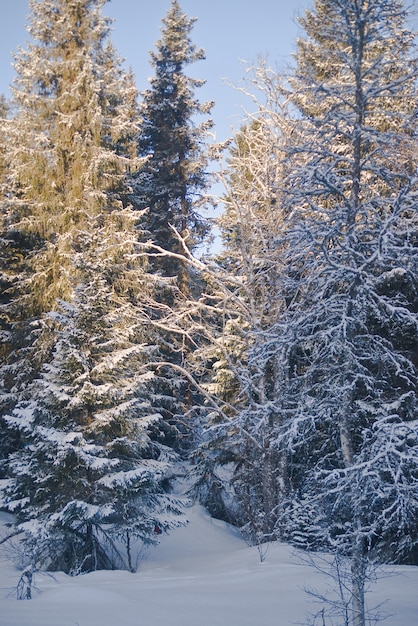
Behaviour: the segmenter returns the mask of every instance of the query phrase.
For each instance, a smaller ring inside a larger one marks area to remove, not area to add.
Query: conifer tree
[[[123,297],[127,288],[141,298],[149,288],[146,276],[136,268],[129,277],[122,265],[126,260],[119,245],[119,258],[109,257],[107,247],[113,244],[108,223],[95,231],[91,257],[81,254],[84,282],[76,286],[71,303],[62,302],[60,310],[48,315],[55,335],[51,358],[44,365],[40,375],[28,386],[28,399],[18,403],[8,423],[21,433],[25,447],[10,456],[10,479],[4,491],[4,502],[17,518],[17,530],[23,532],[22,542],[32,565],[74,574],[99,569],[124,568],[135,571],[135,544],[138,539],[147,544],[156,542],[155,528],[164,533],[179,523],[182,513],[178,502],[164,491],[163,484],[172,478],[176,456],[171,449],[153,440],[150,434],[162,417],[154,409],[149,389],[150,373],[144,369],[144,362],[155,358],[156,347],[150,345],[135,304]],[[116,272],[120,276],[109,280]]]
[[[365,626],[364,587],[368,565],[375,560],[397,560],[409,557],[418,540],[416,520],[418,507],[417,370],[417,208],[416,115],[418,68],[413,34],[405,26],[406,13],[400,1],[372,0],[318,0],[302,21],[307,35],[298,42],[297,67],[292,82],[292,100],[302,114],[294,122],[293,141],[285,153],[291,168],[284,185],[289,219],[284,258],[288,268],[286,290],[287,310],[278,320],[276,331],[278,352],[282,366],[282,413],[286,423],[277,442],[288,450],[291,482],[297,506],[313,507],[332,549],[351,558],[352,597],[350,625]]]
[[[17,75],[13,89],[13,103],[16,113],[3,125],[9,148],[7,174],[2,182],[5,193],[2,204],[4,253],[3,266],[9,277],[9,304],[3,311],[13,329],[10,339],[11,353],[3,380],[10,380],[10,386],[15,390],[26,383],[35,374],[44,350],[48,351],[48,341],[41,348],[40,337],[47,338],[36,324],[43,313],[54,308],[57,298],[67,299],[72,292],[74,277],[72,258],[79,233],[92,227],[92,221],[105,207],[111,196],[114,208],[122,202],[118,185],[125,185],[126,158],[131,156],[130,150],[137,129],[126,106],[132,96],[132,88],[118,66],[118,60],[106,38],[109,25],[100,12],[103,2],[35,2],[31,3],[32,17],[28,30],[33,40],[27,51],[21,51],[14,62]],[[73,31],[77,36],[67,37]]]
[[[183,250],[171,227],[175,228],[191,249],[201,242],[207,231],[207,226],[199,212],[205,201],[205,190],[207,186],[207,157],[205,149],[205,140],[212,121],[197,122],[195,117],[210,113],[212,103],[201,104],[195,97],[195,90],[204,84],[203,80],[192,79],[184,73],[187,66],[204,58],[204,51],[195,47],[190,36],[195,19],[186,17],[177,0],[173,0],[170,8],[163,22],[161,38],[156,44],[156,51],[151,53],[151,63],[156,73],[150,80],[151,86],[143,95],[139,144],[139,155],[148,159],[138,175],[137,181],[142,198],[140,206],[148,210],[145,227],[154,243],[167,250],[182,254]],[[181,290],[187,293],[189,278],[186,264],[173,258],[166,257],[155,261],[155,268],[165,276],[176,276]]]
[[[0,217],[0,363],[2,364],[8,361],[11,348],[11,331],[9,306],[11,299],[11,294],[20,278],[14,271],[15,261],[13,237],[7,234],[6,215],[3,209],[5,200],[7,196],[7,188],[5,184],[8,166],[8,149],[5,128],[8,116],[8,106],[5,98],[1,95],[0,100],[0,204],[1,208]],[[1,375],[0,380],[0,431],[2,435],[0,443],[0,477],[7,473],[7,459],[9,452],[16,448],[18,444],[17,438],[8,431],[2,417],[12,403],[11,395],[8,390],[11,377],[7,378],[4,371],[0,366]]]
[[[6,170],[6,151],[7,153],[6,146],[5,137],[3,128],[1,132],[0,149],[0,176],[2,180],[5,176]],[[4,95],[0,95],[0,119],[4,121],[7,117],[7,103],[6,99]]]
[[[127,540],[126,566],[132,568],[129,549],[132,537],[152,542],[155,524],[166,531],[175,523],[180,511],[161,486],[169,478],[175,455],[152,439],[161,418],[150,395],[154,377],[146,363],[158,360],[157,333],[152,328],[155,287],[153,277],[147,272],[146,251],[138,242],[138,213],[128,201],[133,198],[130,176],[139,167],[136,155],[137,123],[136,91],[108,39],[109,21],[101,15],[104,0],[32,0],[29,30],[32,39],[27,50],[18,52],[15,65],[17,76],[13,91],[16,114],[3,125],[10,148],[4,185],[8,192],[3,197],[3,239],[13,243],[13,253],[5,260],[11,286],[3,311],[10,327],[8,357],[2,369],[4,396],[8,400],[5,421],[22,437],[24,446],[11,455],[9,469],[11,475],[2,504],[15,513],[26,546],[37,565],[61,568],[70,573],[125,565],[114,547],[114,538]]]
[[[183,238],[189,250],[193,250],[208,233],[207,224],[200,213],[207,199],[206,192],[208,180],[205,140],[212,121],[206,119],[200,123],[198,117],[207,116],[211,108],[211,103],[200,104],[194,93],[205,82],[188,77],[185,72],[187,66],[204,58],[204,50],[197,49],[191,39],[191,32],[195,19],[186,17],[177,0],[173,0],[162,26],[161,39],[156,42],[156,51],[151,53],[151,61],[155,74],[150,80],[150,88],[141,95],[138,155],[146,161],[134,178],[134,194],[136,207],[147,211],[141,221],[147,240],[164,251],[160,254],[154,249],[154,257],[150,256],[150,270],[157,275],[167,279],[177,287],[175,299],[173,289],[165,289],[163,281],[156,296],[162,307],[173,307],[178,319],[186,320],[193,305],[188,298],[194,299],[200,288],[200,278],[186,259],[189,253],[178,238]],[[194,436],[195,425],[194,418],[199,411],[200,398],[195,395],[182,370],[186,365],[192,346],[186,332],[173,332],[172,324],[168,329],[162,323],[160,339],[161,352],[168,366],[159,369],[159,383],[155,388],[155,398],[161,400],[161,408],[167,430],[166,434],[183,454],[190,449]]]

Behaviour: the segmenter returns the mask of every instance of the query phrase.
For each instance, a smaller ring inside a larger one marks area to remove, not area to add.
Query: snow
[[[189,526],[178,528],[162,538],[159,545],[146,551],[137,573],[100,571],[76,577],[69,577],[62,573],[36,575],[33,599],[18,601],[12,596],[21,573],[7,557],[4,546],[0,563],[0,626],[257,626],[290,626],[294,624],[307,624],[306,614],[316,612],[318,608],[304,591],[306,587],[325,588],[320,574],[301,562],[293,550],[282,544],[270,544],[264,562],[260,561],[257,548],[247,546],[235,529],[220,521],[211,518],[201,506],[195,505],[188,509]],[[416,623],[418,608],[416,592],[418,581],[418,567],[392,567],[392,576],[379,578],[368,599],[372,607],[386,600],[383,610],[391,616],[384,622],[385,626],[410,626]],[[11,517],[0,513],[0,521]]]

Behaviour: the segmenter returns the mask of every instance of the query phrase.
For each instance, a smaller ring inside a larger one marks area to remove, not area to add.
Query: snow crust
[[[294,551],[282,544],[270,544],[264,563],[260,561],[257,548],[247,546],[235,529],[220,521],[211,518],[201,506],[194,505],[187,510],[190,525],[176,529],[169,535],[163,537],[157,547],[149,548],[137,573],[100,571],[72,578],[62,573],[35,575],[36,589],[32,600],[17,601],[13,593],[21,573],[11,562],[3,547],[0,563],[0,626],[258,626],[288,626],[306,623],[305,615],[318,610],[303,589],[308,586],[324,590],[324,583],[318,573],[299,561]],[[416,593],[418,582],[418,567],[405,567],[392,568],[392,576],[378,579],[369,598],[369,603],[373,606],[387,599],[383,609],[392,616],[384,621],[385,626],[410,626],[416,623],[418,604]],[[0,513],[0,522],[5,523],[11,516]]]

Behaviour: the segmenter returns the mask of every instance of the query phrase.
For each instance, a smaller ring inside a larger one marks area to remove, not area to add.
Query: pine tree
[[[212,103],[201,104],[194,95],[195,90],[204,84],[203,80],[192,79],[184,73],[186,66],[204,58],[204,52],[192,43],[190,36],[195,19],[189,18],[183,13],[177,0],[173,0],[171,6],[163,22],[161,39],[156,42],[156,51],[151,53],[151,62],[156,74],[150,80],[151,86],[143,95],[139,144],[139,156],[149,158],[138,175],[137,182],[142,199],[140,207],[148,209],[145,227],[154,243],[168,251],[183,254],[183,249],[172,229],[173,226],[187,242],[188,247],[192,249],[201,242],[208,230],[205,221],[199,213],[206,200],[205,191],[207,184],[207,157],[205,147],[205,139],[212,124],[210,119],[197,124],[196,117],[210,113]],[[181,291],[187,293],[189,280],[187,265],[179,260],[167,257],[155,260],[155,268],[165,276],[177,276]]]
[[[127,549],[126,566],[132,568],[130,547],[132,537],[152,542],[155,523],[164,531],[172,527],[181,512],[161,486],[170,478],[176,455],[155,439],[162,417],[155,406],[152,391],[155,376],[147,362],[158,359],[157,333],[151,322],[162,310],[155,302],[155,280],[147,271],[146,249],[138,243],[138,212],[127,199],[132,199],[131,175],[137,169],[136,142],[138,129],[136,95],[131,76],[126,75],[108,38],[109,21],[101,15],[104,0],[50,0],[31,2],[32,13],[29,27],[32,43],[16,57],[17,77],[13,93],[16,113],[4,126],[10,147],[4,187],[8,190],[3,199],[3,237],[14,244],[6,263],[11,286],[4,310],[10,328],[8,358],[2,370],[7,424],[21,435],[24,445],[10,457],[9,478],[2,504],[15,513],[26,546],[37,565],[61,568],[70,573],[124,565],[113,543],[124,538]]]
[[[114,207],[123,200],[117,198],[118,186],[125,185],[126,158],[130,156],[137,126],[129,119],[126,104],[131,96],[132,88],[118,66],[118,60],[106,38],[109,25],[100,13],[103,2],[45,2],[31,2],[32,18],[28,29],[33,41],[27,51],[21,51],[16,58],[15,67],[17,74],[13,91],[13,106],[16,112],[3,126],[8,145],[8,170],[3,182],[4,197],[2,202],[4,254],[2,264],[9,278],[8,305],[2,309],[13,331],[9,338],[10,353],[3,377],[9,390],[22,388],[36,373],[45,353],[49,350],[48,342],[41,346],[42,331],[37,322],[43,313],[55,307],[57,298],[67,299],[72,293],[74,277],[72,258],[79,233],[90,228],[95,215],[101,212],[111,195]],[[68,37],[68,32],[77,33],[77,37]]]
[[[352,592],[351,623],[355,626],[365,625],[364,585],[370,561],[407,559],[418,540],[416,520],[418,505],[417,372],[416,351],[418,337],[417,300],[417,163],[413,145],[416,140],[417,65],[413,34],[405,28],[406,13],[401,2],[382,0],[318,0],[302,21],[307,36],[298,42],[297,69],[292,81],[292,101],[302,114],[294,122],[293,142],[286,151],[291,170],[284,184],[290,224],[284,241],[288,271],[285,314],[278,320],[276,334],[282,369],[282,410],[286,422],[279,441],[288,451],[292,487],[306,505],[320,505],[330,543],[337,553],[351,556]]]
[[[1,132],[0,149],[0,176],[2,180],[6,173],[7,152],[6,147],[5,137],[3,128]],[[6,99],[4,95],[0,95],[0,119],[3,120],[7,119],[8,108]]]

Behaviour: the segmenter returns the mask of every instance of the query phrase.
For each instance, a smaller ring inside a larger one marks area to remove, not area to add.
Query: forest
[[[110,40],[111,22],[103,13],[106,0],[30,0],[29,45],[16,53],[12,98],[0,100],[0,509],[15,516],[5,541],[17,538],[24,549],[27,568],[78,574],[106,569],[135,570],[134,545],[158,543],[159,536],[185,523],[182,502],[172,490],[173,480],[187,472],[192,478],[189,494],[215,517],[235,525],[252,546],[279,541],[309,552],[327,552],[350,561],[352,596],[348,625],[365,626],[364,595],[369,569],[379,563],[418,564],[418,60],[416,35],[408,25],[408,10],[402,0],[316,0],[302,18],[293,73],[282,76],[262,60],[248,74],[255,109],[243,117],[239,132],[221,145],[210,142],[212,102],[200,102],[197,91],[205,81],[189,77],[188,67],[206,56],[192,40],[194,20],[173,0],[150,58],[153,74],[147,90],[140,94]],[[213,218],[214,178],[223,188],[220,217]],[[219,250],[209,247],[215,225],[223,242]]]

